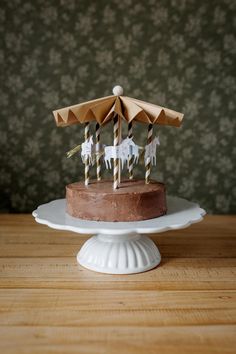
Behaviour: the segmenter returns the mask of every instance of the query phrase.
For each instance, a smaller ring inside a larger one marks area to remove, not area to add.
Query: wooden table
[[[0,343],[1,353],[41,353],[96,353],[119,354],[186,353],[236,353],[236,216],[207,216],[204,221],[187,229],[154,235],[152,239],[157,243],[163,257],[161,265],[152,271],[135,275],[105,275],[89,271],[77,265],[75,255],[87,237],[69,232],[57,231],[36,223],[30,215],[0,215],[0,267],[1,271],[0,286]]]

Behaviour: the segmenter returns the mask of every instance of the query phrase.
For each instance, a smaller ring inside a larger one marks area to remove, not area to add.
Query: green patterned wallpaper
[[[1,80],[0,99],[1,107],[0,130],[0,166],[1,210],[12,212],[30,212],[39,204],[64,195],[64,185],[83,177],[83,167],[79,156],[67,159],[65,153],[83,140],[83,130],[79,126],[56,128],[51,111],[54,109],[110,94],[114,84],[123,85],[126,95],[159,104],[186,113],[182,128],[162,127],[157,129],[161,141],[157,167],[153,169],[152,177],[166,182],[169,194],[181,196],[197,201],[209,212],[220,213],[235,212],[236,184],[236,148],[235,144],[236,128],[236,87],[235,66],[236,44],[235,40],[236,26],[236,2],[231,0],[214,1],[198,0],[114,0],[108,1],[60,0],[1,0],[0,19],[0,35],[3,40],[0,48]],[[146,138],[145,125],[139,125],[135,131],[136,141],[142,144]],[[111,137],[111,126],[103,130],[102,140],[109,144]],[[134,169],[137,176],[144,176],[143,164]]]

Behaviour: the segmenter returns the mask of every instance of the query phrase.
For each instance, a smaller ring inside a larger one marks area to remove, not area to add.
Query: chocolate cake
[[[74,217],[88,220],[101,221],[109,221],[113,222],[124,221],[136,221],[145,220],[158,217],[162,215],[166,214],[167,209],[166,205],[165,186],[164,184],[151,180],[149,184],[145,184],[144,180],[125,180],[121,182],[119,189],[113,190],[111,180],[104,180],[100,181],[91,181],[89,185],[85,187],[84,182],[78,182],[70,184],[66,186],[66,209],[68,214]]]

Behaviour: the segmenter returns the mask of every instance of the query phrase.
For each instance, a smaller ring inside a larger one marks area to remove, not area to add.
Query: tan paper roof
[[[128,122],[132,121],[136,121],[148,124],[157,124],[174,126],[178,127],[180,126],[184,115],[181,113],[156,105],[132,98],[124,96],[117,96],[113,95],[93,100],[71,106],[53,111],[57,126],[66,126],[78,123],[83,123],[93,121],[97,121],[102,125],[113,119],[115,113]]]

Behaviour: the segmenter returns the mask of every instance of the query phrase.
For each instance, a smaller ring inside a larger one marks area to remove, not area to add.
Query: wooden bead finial
[[[123,94],[123,88],[121,86],[117,85],[115,86],[114,86],[113,90],[112,90],[114,95],[118,96],[122,96]]]

